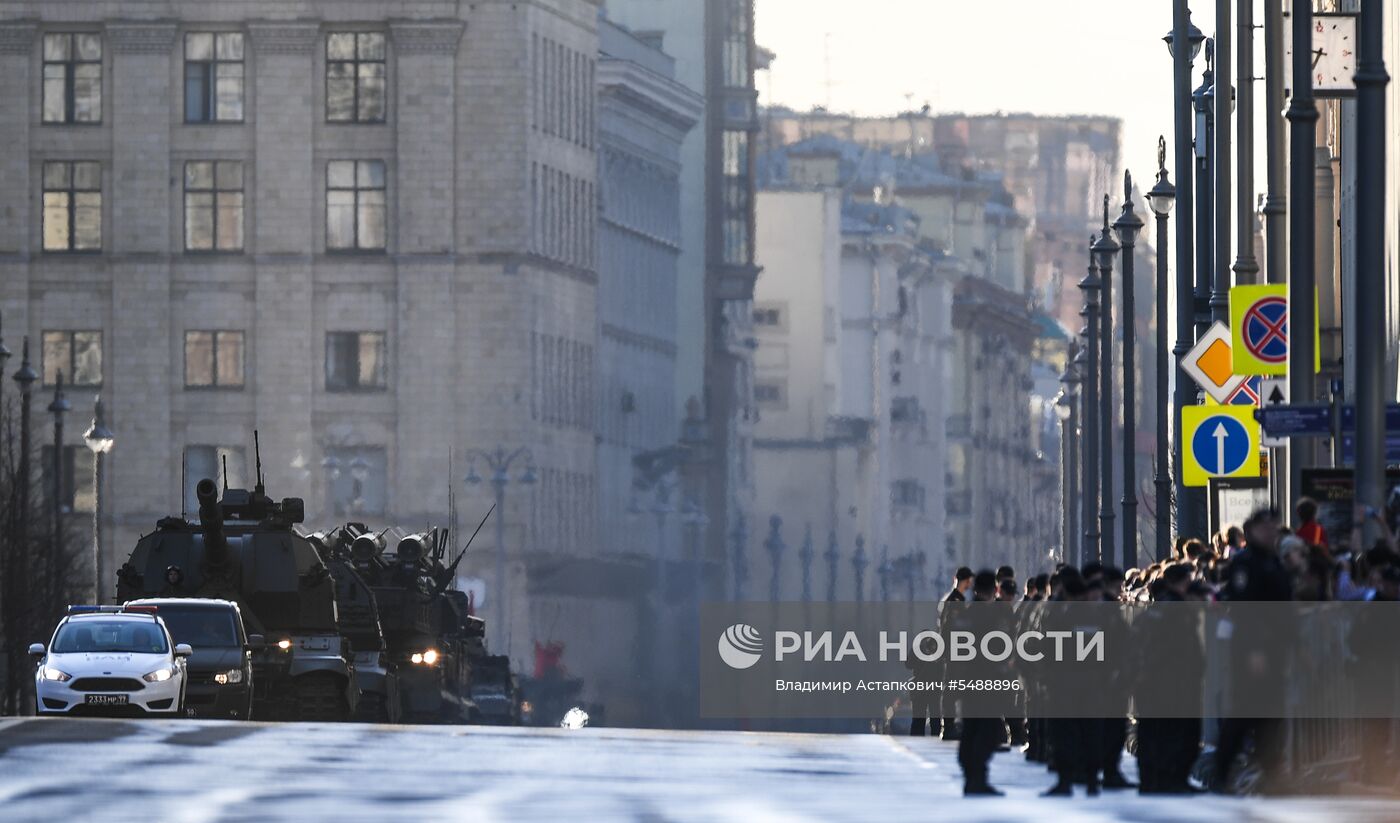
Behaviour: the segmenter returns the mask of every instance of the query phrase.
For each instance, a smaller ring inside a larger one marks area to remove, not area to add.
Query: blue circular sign
[[[1285,298],[1272,296],[1260,300],[1248,308],[1243,318],[1242,341],[1247,351],[1258,360],[1272,364],[1286,363],[1288,351],[1288,306]]]
[[[1206,418],[1194,432],[1191,445],[1193,455],[1197,463],[1206,473],[1217,476],[1230,476],[1243,469],[1250,457],[1251,438],[1244,424],[1234,417],[1219,415]]]

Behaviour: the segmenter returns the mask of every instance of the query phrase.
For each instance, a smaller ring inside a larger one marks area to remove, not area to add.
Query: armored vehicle
[[[182,516],[160,519],[155,531],[142,537],[117,575],[117,597],[122,601],[154,597],[222,598],[238,604],[249,633],[266,637],[266,647],[253,650],[253,715],[260,719],[347,720],[353,717],[359,700],[351,644],[341,633],[337,617],[336,582],[313,543],[293,529],[304,517],[303,500],[294,497],[275,502],[265,493],[259,459],[258,480],[253,490],[224,488],[221,499],[213,479],[198,481],[199,522],[193,525]]]
[[[349,537],[354,568],[371,588],[377,602],[390,662],[398,667],[398,685],[404,721],[429,723],[508,722],[519,714],[510,707],[518,704],[507,658],[486,653],[484,621],[472,615],[467,595],[451,588],[458,562],[446,563],[448,532],[438,528],[408,535],[393,528],[376,534],[353,522],[339,529],[342,541]]]
[[[324,533],[313,534],[308,537],[317,548],[335,580],[340,631],[353,645],[355,676],[360,693],[355,719],[366,722],[399,723],[401,711],[398,684],[398,666],[390,658],[380,620],[378,604],[374,592],[354,566],[351,549],[355,535],[365,532],[365,526],[354,524],[357,528],[352,532],[343,527]]]

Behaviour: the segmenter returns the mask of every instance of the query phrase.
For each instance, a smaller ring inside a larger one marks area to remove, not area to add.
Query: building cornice
[[[633,62],[619,59],[603,58],[597,64],[597,85],[601,93],[614,95],[630,105],[641,109],[684,134],[698,123],[704,112],[704,98],[677,81],[659,75]]]
[[[36,40],[37,24],[31,21],[8,21],[0,25],[0,54],[21,55],[26,55],[32,52]]]
[[[107,23],[105,31],[106,38],[114,53],[123,54],[163,55],[171,53],[176,41],[177,25],[174,21],[148,22],[132,22],[117,21]]]
[[[389,30],[394,48],[398,55],[424,55],[455,56],[465,26],[460,20],[416,20],[412,21],[394,20],[389,21]]]
[[[312,21],[263,21],[249,21],[247,25],[251,38],[253,50],[261,55],[310,55],[319,37],[320,31],[319,23]]]

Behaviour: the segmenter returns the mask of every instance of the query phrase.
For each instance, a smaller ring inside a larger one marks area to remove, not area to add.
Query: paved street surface
[[[1330,798],[1245,801],[1215,798],[1143,800],[1134,793],[1113,793],[1097,799],[1043,800],[1037,793],[1050,783],[1043,769],[1027,765],[1019,754],[999,754],[993,763],[992,780],[1009,793],[1005,799],[962,800],[954,746],[937,741],[883,737],[585,729],[563,730],[298,724],[241,724],[207,721],[44,720],[0,720],[0,818],[9,821],[101,820],[106,821],[384,820],[543,821],[700,821],[915,820],[954,817],[960,821],[1026,821],[1045,814],[1056,820],[1111,821],[1375,821],[1400,821],[1400,802]]]

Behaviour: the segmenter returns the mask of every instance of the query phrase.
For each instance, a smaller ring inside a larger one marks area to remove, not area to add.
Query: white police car
[[[110,714],[180,715],[183,711],[186,682],[186,658],[193,652],[189,645],[174,643],[155,607],[72,606],[57,627],[48,647],[37,643],[30,646],[29,654],[40,659],[36,673],[36,710],[39,715]]]

